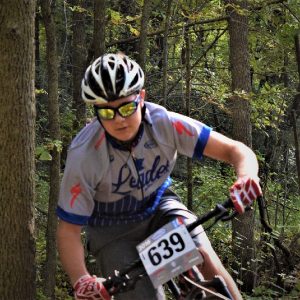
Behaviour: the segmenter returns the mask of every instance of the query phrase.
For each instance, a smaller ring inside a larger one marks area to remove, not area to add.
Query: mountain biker
[[[237,179],[230,189],[230,195],[240,213],[244,211],[244,205],[252,203],[261,192],[259,184],[257,159],[253,151],[243,144],[218,133],[201,122],[167,110],[159,105],[145,101],[144,72],[136,62],[123,54],[104,54],[95,60],[86,70],[82,83],[82,96],[85,102],[93,104],[96,117],[80,131],[70,145],[63,178],[57,210],[59,221],[57,233],[59,254],[62,265],[70,278],[76,299],[111,299],[102,283],[105,277],[138,256],[135,246],[150,235],[150,226],[158,215],[170,218],[183,215],[187,224],[196,218],[180,201],[177,195],[170,190],[171,181],[170,175],[175,164],[177,153],[190,157],[201,159],[203,155],[232,164],[236,172]],[[199,267],[205,278],[210,279],[217,275],[222,276],[235,299],[242,299],[237,286],[222,264],[203,231],[197,227],[192,236],[200,252],[204,258],[204,263]],[[165,299],[162,288],[154,289],[151,284],[149,278],[145,277],[137,283],[134,290],[117,296],[116,299]],[[87,233],[90,250],[96,258],[100,277],[91,276],[86,268],[81,233],[83,225]]]

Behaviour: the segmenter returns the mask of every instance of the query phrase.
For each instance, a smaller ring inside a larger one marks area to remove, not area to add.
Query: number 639
[[[185,248],[185,244],[181,236],[176,232],[172,234],[171,234],[168,239],[162,239],[157,245],[150,248],[148,252],[148,256],[152,264],[155,266],[159,265],[163,259],[167,259],[173,256],[174,252],[180,252],[184,250]]]

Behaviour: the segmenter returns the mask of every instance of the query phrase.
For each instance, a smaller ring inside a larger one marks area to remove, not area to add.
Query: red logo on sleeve
[[[105,135],[104,131],[97,141],[95,145],[95,149],[98,150],[98,149],[101,145],[104,139]]]
[[[72,197],[70,203],[71,209],[73,206],[75,201],[81,192],[82,190],[80,184],[80,183],[77,184],[72,186],[70,190],[70,191],[72,195]]]
[[[184,131],[187,135],[191,137],[195,135],[185,127],[182,122],[178,121],[174,122],[172,122],[172,124],[175,128],[179,135],[182,135]]]

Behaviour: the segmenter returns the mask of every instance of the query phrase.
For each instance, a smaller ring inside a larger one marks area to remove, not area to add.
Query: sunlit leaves
[[[62,142],[63,141],[46,139],[46,144],[40,145],[36,147],[36,156],[38,160],[43,161],[51,161],[52,159],[52,157],[50,153],[52,151],[55,149],[56,151],[61,152],[62,150]]]
[[[117,25],[124,24],[124,20],[125,21],[122,16],[121,13],[118,12],[112,9],[107,9],[107,13],[110,21],[112,24],[113,25]]]

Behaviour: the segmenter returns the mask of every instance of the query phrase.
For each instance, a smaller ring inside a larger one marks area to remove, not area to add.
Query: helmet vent
[[[103,85],[107,94],[108,98],[114,97],[111,95],[114,95],[115,91],[114,92],[113,85],[111,79],[109,70],[107,68],[103,68],[102,71],[102,77]]]
[[[98,95],[102,95],[103,94],[99,85],[96,81],[93,75],[91,74],[93,73],[89,73],[87,80],[88,84],[90,88],[94,93],[94,94]]]
[[[95,98],[91,96],[84,92],[84,96],[89,100],[95,100]]]
[[[139,77],[138,74],[136,74],[129,87],[131,88],[133,86],[137,83]]]
[[[116,79],[116,95],[120,95],[120,93],[124,86],[125,80],[125,74],[124,67],[121,65],[120,64],[118,70],[117,68]]]
[[[111,69],[113,69],[115,65],[115,63],[110,61],[108,63]]]

